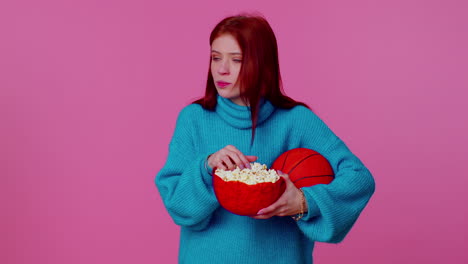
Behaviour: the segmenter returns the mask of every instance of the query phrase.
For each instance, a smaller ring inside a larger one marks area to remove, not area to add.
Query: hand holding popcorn
[[[245,168],[250,168],[250,162],[253,162],[257,160],[257,156],[247,156],[240,152],[236,147],[231,145],[227,145],[227,146],[214,153],[209,156],[208,161],[208,165],[212,168],[217,168],[225,170],[233,170],[238,166],[241,170]]]

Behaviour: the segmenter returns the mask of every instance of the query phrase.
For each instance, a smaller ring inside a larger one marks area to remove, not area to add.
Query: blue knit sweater
[[[252,128],[249,108],[235,104],[231,100],[218,96],[216,111],[207,111],[197,104],[187,105],[179,114],[173,136],[169,145],[169,152],[166,163],[156,176],[155,181],[166,208],[175,223],[181,227],[178,263],[187,264],[199,264],[216,263],[231,264],[312,263],[312,253],[315,241],[334,243],[341,242],[353,225],[375,191],[375,185],[372,175],[364,165],[330,129],[321,119],[306,107],[298,106],[288,110],[276,108],[267,100],[262,100],[254,143],[250,144]],[[220,207],[213,190],[212,177],[205,168],[205,161],[208,155],[217,151],[228,145],[233,145],[245,155],[259,156],[257,162],[271,166],[275,158],[287,150],[300,147],[309,148],[321,153],[330,163],[336,175],[334,181],[326,186],[322,184],[303,188],[308,208],[307,214],[297,222],[288,216],[284,217],[275,216],[269,219],[257,219],[233,214]]]

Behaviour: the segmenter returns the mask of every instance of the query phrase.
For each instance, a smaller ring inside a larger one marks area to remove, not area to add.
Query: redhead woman
[[[276,37],[268,22],[262,16],[240,15],[225,18],[218,23],[211,33],[209,41],[211,49],[209,69],[204,97],[183,108],[179,114],[173,136],[169,144],[169,152],[166,163],[156,176],[155,181],[167,211],[175,223],[181,227],[178,263],[197,264],[218,263],[229,264],[312,263],[312,252],[316,241],[334,243],[342,241],[353,225],[376,189],[373,176],[361,161],[349,149],[345,144],[306,104],[294,100],[283,94],[279,67]],[[213,189],[212,168],[220,168],[226,170],[249,168],[252,161],[271,166],[275,158],[287,150],[300,147],[312,149],[323,155],[329,162],[335,173],[335,180],[329,184],[321,184],[309,187],[296,188],[287,174],[281,173],[286,182],[286,190],[278,200],[253,216],[242,216],[231,213],[220,206]]]

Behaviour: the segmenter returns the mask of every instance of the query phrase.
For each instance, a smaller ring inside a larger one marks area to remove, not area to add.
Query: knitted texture
[[[230,263],[255,264],[270,263],[312,263],[312,253],[315,241],[337,243],[343,240],[368,202],[375,189],[374,179],[369,171],[363,164],[314,112],[303,106],[297,106],[291,109],[280,109],[275,107],[267,100],[262,100],[254,143],[250,145],[252,131],[249,107],[237,105],[228,99],[218,96],[215,111],[207,111],[197,104],[189,105],[182,109],[178,116],[175,130],[169,145],[169,152],[165,165],[156,175],[155,182],[167,210],[176,225],[181,226],[178,261],[183,264]],[[270,167],[275,159],[285,151],[300,147],[313,149],[325,157],[329,162],[335,173],[335,180],[327,185],[322,184],[302,188],[308,209],[303,218],[296,222],[289,216],[283,217],[275,216],[269,219],[258,220],[247,216],[241,216],[230,213],[220,206],[214,193],[212,177],[204,166],[207,156],[227,146],[232,144],[245,155],[254,155],[258,157],[257,161]]]

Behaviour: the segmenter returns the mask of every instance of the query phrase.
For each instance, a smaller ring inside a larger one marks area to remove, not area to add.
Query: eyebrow
[[[242,55],[242,53],[240,52],[231,52],[227,54],[236,55]],[[217,53],[221,54],[221,52],[214,50],[211,51]]]

